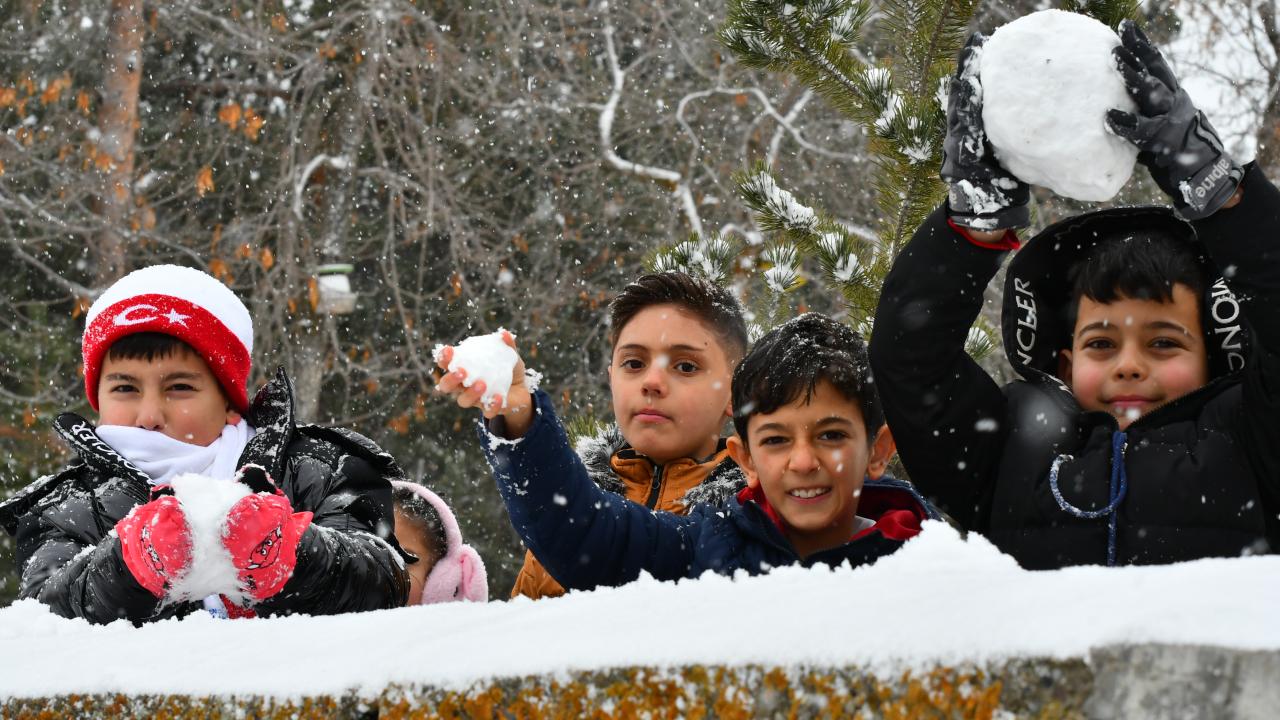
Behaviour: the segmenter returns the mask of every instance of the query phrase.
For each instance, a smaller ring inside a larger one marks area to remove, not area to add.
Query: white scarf
[[[239,459],[249,440],[257,432],[242,419],[235,425],[226,424],[220,437],[208,446],[190,444],[169,437],[159,432],[128,426],[103,425],[96,428],[99,437],[151,478],[153,485],[164,484],[178,475],[193,473],[219,479],[231,480],[239,468]]]

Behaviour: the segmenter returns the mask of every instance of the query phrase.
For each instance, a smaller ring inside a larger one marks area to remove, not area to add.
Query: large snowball
[[[985,44],[981,58],[980,77],[983,90],[983,120],[988,137],[1001,164],[1023,181],[1048,188],[1060,195],[1085,201],[1105,201],[1113,197],[1129,180],[1136,158],[1137,148],[1106,130],[1106,110],[1116,108],[1132,112],[1136,107],[1127,92],[1110,50],[1120,43],[1118,36],[1103,24],[1084,15],[1056,10],[1045,10],[1022,17],[997,29]]]

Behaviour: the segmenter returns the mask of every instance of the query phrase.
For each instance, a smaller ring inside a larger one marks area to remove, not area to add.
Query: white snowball
[[[464,387],[470,387],[477,381],[483,380],[487,388],[481,398],[482,403],[487,406],[493,401],[495,395],[501,395],[505,406],[512,381],[512,375],[519,358],[515,350],[506,344],[501,337],[504,330],[500,329],[494,333],[468,337],[453,347],[453,354],[447,369],[450,373],[462,368],[466,373]],[[442,347],[436,347],[437,358]]]
[[[175,496],[179,501],[191,532],[192,547],[191,564],[186,574],[175,580],[166,598],[170,601],[184,601],[197,600],[213,594],[222,593],[243,604],[247,598],[240,591],[237,570],[222,540],[226,529],[226,517],[233,504],[252,493],[243,483],[225,479],[218,479],[187,473],[174,478],[171,483]]]
[[[1056,10],[1045,10],[1022,17],[997,29],[983,47],[980,74],[983,96],[983,120],[988,137],[1002,166],[1027,183],[1047,187],[1059,195],[1086,201],[1109,201],[1129,180],[1137,155],[1137,147],[1110,133],[1105,124],[1106,111],[1112,108],[1133,112],[1136,107],[1127,92],[1110,50],[1121,43],[1117,35],[1103,24],[1084,15]]]

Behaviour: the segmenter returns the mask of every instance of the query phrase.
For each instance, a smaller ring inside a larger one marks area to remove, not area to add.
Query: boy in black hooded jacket
[[[870,356],[901,458],[913,481],[967,527],[980,531],[1030,569],[1080,564],[1148,564],[1269,551],[1280,546],[1280,384],[1280,194],[1256,167],[1235,165],[1155,48],[1132,23],[1123,23],[1115,55],[1139,113],[1109,112],[1110,129],[1139,147],[1139,159],[1174,202],[1176,209],[1120,208],[1081,215],[1047,228],[1010,262],[1005,290],[1003,334],[1006,353],[1022,379],[1001,389],[963,350],[966,333],[981,309],[982,293],[1008,251],[1020,246],[1011,229],[1028,224],[1028,187],[997,163],[981,127],[981,97],[969,80],[983,39],[976,34],[964,50],[950,96],[943,176],[950,186],[949,202],[930,217],[904,250],[884,283]]]
[[[21,580],[18,597],[37,599],[59,615],[103,623],[123,618],[136,623],[188,614],[203,607],[218,616],[326,614],[403,606],[409,581],[393,535],[390,480],[404,477],[393,458],[356,432],[296,424],[291,384],[282,371],[250,401],[246,393],[252,345],[252,323],[246,307],[221,282],[195,269],[162,264],[133,272],[115,283],[90,308],[82,341],[86,392],[100,419],[97,427],[71,412],[58,416],[54,427],[79,455],[65,470],[40,479],[0,505],[0,526],[16,537]]]

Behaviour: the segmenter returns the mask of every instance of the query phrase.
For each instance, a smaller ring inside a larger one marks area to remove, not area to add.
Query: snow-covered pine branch
[[[765,168],[758,168],[755,172],[739,180],[739,190],[745,202],[758,213],[757,222],[764,229],[770,231],[790,231],[800,233],[807,233],[812,231],[818,223],[818,217],[814,210],[799,202],[792,193],[779,187],[770,173]]]
[[[648,264],[651,272],[666,272],[677,271],[704,277],[713,282],[723,285],[727,284],[732,277],[734,268],[742,248],[742,243],[714,234],[702,237],[694,236],[687,240],[671,247],[660,249]]]

